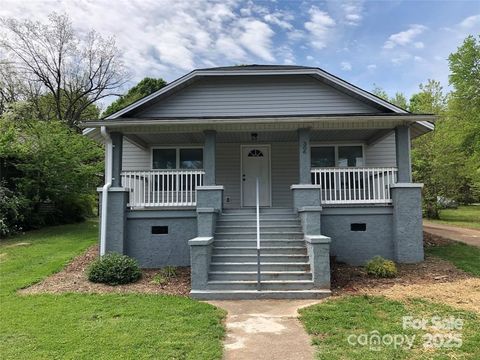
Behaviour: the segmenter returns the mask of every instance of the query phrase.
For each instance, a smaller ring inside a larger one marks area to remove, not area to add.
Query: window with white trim
[[[319,146],[311,146],[311,168],[324,167],[359,167],[364,166],[364,162],[363,145],[323,145]]]
[[[203,169],[203,148],[152,148],[152,169],[186,169],[188,170]]]

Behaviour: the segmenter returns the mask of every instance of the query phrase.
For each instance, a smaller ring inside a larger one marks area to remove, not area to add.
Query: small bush
[[[162,274],[167,277],[172,278],[177,276],[177,271],[176,267],[172,266],[167,266],[163,268],[162,267],[161,272]]]
[[[153,277],[152,281],[153,283],[161,286],[165,285],[169,282],[171,278],[173,278],[177,276],[177,271],[176,267],[172,266],[167,266],[163,268]]]
[[[384,259],[380,256],[376,256],[368,262],[365,267],[366,270],[369,275],[380,278],[394,278],[397,274],[397,269],[395,264],[393,261]]]
[[[135,282],[141,278],[141,272],[139,267],[137,261],[127,256],[114,253],[110,253],[94,261],[89,267],[87,271],[88,279],[93,282],[114,285],[126,284]]]
[[[161,273],[159,273],[155,275],[152,280],[152,283],[162,286],[167,284],[169,282],[169,278],[165,276]]]

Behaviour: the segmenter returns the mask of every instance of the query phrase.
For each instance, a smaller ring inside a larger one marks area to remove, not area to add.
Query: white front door
[[[270,147],[265,145],[249,145],[247,146],[242,146],[242,177],[241,181],[242,185],[242,205],[246,207],[252,206],[256,206],[256,182],[258,177],[259,183],[259,202],[260,206],[271,206],[270,196],[271,192],[270,167]]]

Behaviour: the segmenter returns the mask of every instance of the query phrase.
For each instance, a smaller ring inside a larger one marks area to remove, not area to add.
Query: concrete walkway
[[[480,247],[480,230],[476,230],[472,229],[440,224],[424,221],[424,231],[432,234],[456,241],[462,242],[471,245],[475,246]]]
[[[297,309],[317,303],[321,300],[245,300],[243,301],[209,301],[209,303],[228,311],[226,322],[227,332],[225,343],[225,359],[246,360],[261,360],[265,359],[286,360],[301,360],[314,358],[314,350],[310,338],[297,318],[298,316]]]

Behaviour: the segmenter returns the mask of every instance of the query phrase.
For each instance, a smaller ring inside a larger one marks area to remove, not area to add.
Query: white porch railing
[[[312,180],[312,184],[321,186],[322,204],[380,204],[391,203],[390,186],[397,181],[397,168],[390,167],[386,168],[369,168],[348,167],[344,168],[311,168]]]
[[[204,174],[204,170],[153,170],[151,171],[125,171],[121,173],[122,186],[130,190],[129,207],[155,207],[178,206],[196,206],[196,187],[203,185]]]

